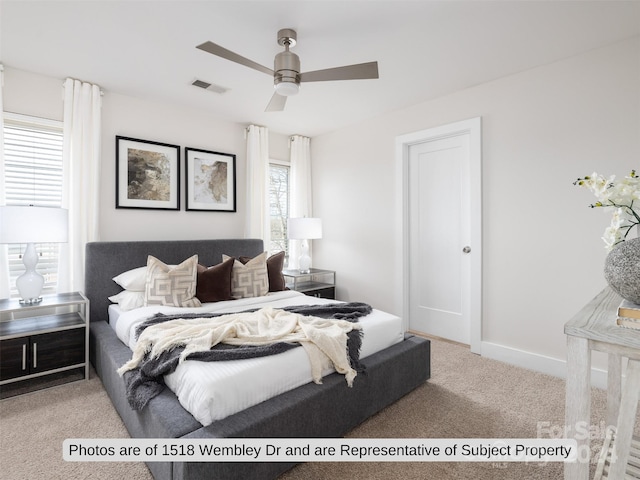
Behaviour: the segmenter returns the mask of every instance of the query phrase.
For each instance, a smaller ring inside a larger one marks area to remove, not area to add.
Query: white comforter
[[[205,426],[220,419],[312,381],[312,371],[308,356],[303,348],[295,348],[280,354],[259,358],[220,362],[203,362],[188,360],[181,363],[173,373],[165,376],[165,383],[177,396],[183,407]],[[306,296],[294,291],[283,291],[260,297],[206,304],[197,308],[164,307],[160,306],[144,307],[120,313],[115,305],[110,307],[110,322],[120,340],[134,350],[136,344],[134,332],[137,325],[156,313],[172,314],[185,313],[230,313],[255,308],[267,307],[280,308],[287,306],[332,303],[336,301]],[[360,319],[364,334],[360,358],[364,358],[403,340],[402,322],[398,317],[375,309],[371,314]],[[334,370],[330,368],[322,372],[324,376]]]

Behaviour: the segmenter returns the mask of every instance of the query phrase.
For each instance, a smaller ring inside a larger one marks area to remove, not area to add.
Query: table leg
[[[590,424],[591,390],[590,374],[591,370],[591,356],[587,339],[576,337],[568,335],[567,340],[567,369],[566,392],[565,426],[567,438],[573,438],[577,440],[578,449],[577,461],[564,464],[565,480],[584,480],[589,478],[590,444],[589,434],[584,434]]]
[[[640,393],[640,361],[630,359],[627,367],[625,384],[623,390],[622,397],[614,442],[614,451],[613,460],[609,472],[609,478],[616,479],[623,479],[625,473],[629,456],[635,421]]]
[[[606,419],[608,427],[617,425],[619,406],[620,406],[621,390],[622,358],[619,354],[608,354],[608,360],[607,383],[607,415]]]

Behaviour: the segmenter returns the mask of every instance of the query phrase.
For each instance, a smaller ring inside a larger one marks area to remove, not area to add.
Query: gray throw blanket
[[[156,358],[145,357],[139,367],[124,373],[123,377],[125,382],[128,402],[134,410],[142,410],[152,398],[161,393],[165,386],[163,376],[175,370],[184,347],[178,347],[162,353]],[[210,362],[254,358],[277,354],[300,346],[299,343],[279,342],[261,346],[235,346],[219,344],[207,351],[191,353],[186,359]],[[369,314],[372,310],[371,306],[358,302],[336,303],[320,305],[305,305],[285,307],[282,310],[302,315],[355,322],[361,317]],[[165,315],[159,313],[141,323],[136,329],[136,340],[148,326],[176,319],[194,319],[219,317],[227,313],[189,314]],[[347,348],[351,366],[358,372],[364,372],[364,368],[360,362],[359,357],[362,340],[362,330],[352,330],[348,335]],[[258,309],[251,309],[241,313],[253,312]]]

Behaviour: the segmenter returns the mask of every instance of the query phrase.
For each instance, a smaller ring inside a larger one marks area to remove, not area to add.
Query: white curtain
[[[270,245],[269,185],[269,177],[268,173],[269,163],[269,152],[268,131],[266,127],[252,125],[247,128],[247,161],[246,166],[247,210],[245,232],[245,238],[261,238],[264,242],[264,247],[268,252]]]
[[[294,218],[303,217],[312,217],[311,163],[310,146],[310,138],[298,135],[293,135],[290,140],[290,217]],[[301,240],[289,240],[289,268],[294,269],[298,269],[298,261],[301,250]],[[309,250],[311,255],[311,245],[309,245]]]
[[[63,197],[62,206],[69,209],[69,242],[61,245],[58,285],[58,292],[84,290],[84,264],[86,243],[98,240],[99,185],[101,142],[101,91],[98,86],[68,78],[64,85]]]
[[[2,64],[0,64],[0,206],[4,206],[6,201],[4,184],[5,172],[4,143],[3,133],[4,129],[3,89],[4,83],[4,69]],[[10,288],[8,258],[8,250],[7,245],[2,244],[0,247],[0,298],[8,298],[10,294]]]

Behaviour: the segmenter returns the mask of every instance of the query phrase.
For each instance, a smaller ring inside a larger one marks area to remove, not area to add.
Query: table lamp
[[[310,272],[311,258],[309,254],[309,249],[308,240],[322,238],[322,226],[321,219],[317,218],[312,218],[302,217],[300,218],[289,218],[287,226],[289,239],[297,239],[302,240],[301,245],[301,254],[299,258],[299,272],[305,274]]]
[[[27,244],[23,259],[26,271],[16,279],[16,286],[21,297],[20,304],[37,304],[42,300],[41,293],[45,278],[35,270],[38,260],[38,256],[34,243],[63,243],[68,241],[68,210],[54,207],[26,206],[1,206],[0,211],[0,243],[7,244]]]

